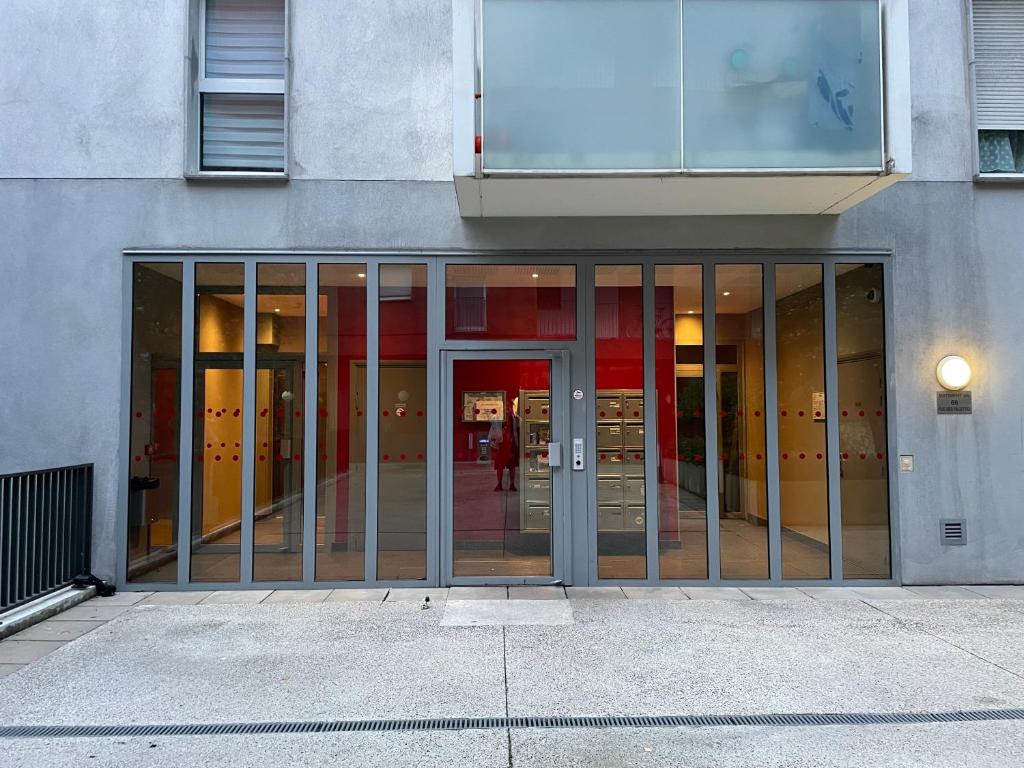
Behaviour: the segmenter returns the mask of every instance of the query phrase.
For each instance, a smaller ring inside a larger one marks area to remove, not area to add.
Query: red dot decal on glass
[[[218,462],[221,460],[221,456],[219,454],[214,456],[216,462],[217,460]]]
[[[841,454],[841,458],[844,460],[848,460],[849,456],[850,455],[846,452],[844,452]]]
[[[363,416],[363,412],[361,410],[357,410],[357,417],[361,417]]]
[[[865,453],[860,453],[859,456],[861,460],[863,460],[867,458],[867,454]]]
[[[720,456],[721,460],[723,461],[727,460],[728,456],[728,454],[723,452]]]
[[[693,417],[697,418],[701,417],[701,411],[697,410],[696,409],[693,413]]]
[[[848,411],[844,410],[840,413],[843,417],[847,417],[848,415]]]
[[[416,415],[418,416],[416,417],[422,417],[424,414],[422,410],[418,410]]]
[[[136,462],[140,462],[141,460],[141,456],[137,455],[133,458]]]
[[[604,411],[600,411],[599,413],[600,417],[604,417],[606,416],[606,412]]]
[[[226,443],[225,442],[221,442],[220,447],[224,448],[226,447]]]
[[[860,417],[864,417],[865,415],[865,411],[862,410],[858,412]]]
[[[546,408],[542,408],[542,412],[541,410],[542,415],[547,415],[548,411],[548,409]]]
[[[820,418],[821,416],[821,412],[819,411],[815,411],[815,418]]]
[[[875,413],[876,418],[877,417],[881,417],[883,414],[884,413],[880,410],[877,410]]]
[[[212,443],[208,442],[207,444],[206,442],[206,447],[209,448],[213,448]]]
[[[640,460],[642,458],[642,454],[638,453],[635,453],[634,455],[634,459],[636,460]]]
[[[817,460],[822,460],[823,456],[821,453],[817,453],[816,456]]]
[[[741,417],[744,415],[744,411],[742,410],[738,410],[737,412],[737,416]]]
[[[804,417],[805,413],[802,409],[798,413],[798,417]]]
[[[258,458],[260,462],[264,462],[266,460],[266,456],[264,454],[260,454]]]
[[[639,417],[640,413],[638,410],[634,410],[636,411],[633,411],[633,416],[635,417]]]
[[[324,408],[320,408],[318,411],[318,415],[323,418],[327,417],[329,414],[328,410]]]
[[[137,418],[142,418],[142,414],[143,415],[141,411],[136,411],[135,416]]]
[[[532,409],[529,407],[527,407],[525,411],[527,413],[525,414],[530,414]]]
[[[491,410],[491,414],[497,414],[497,412],[496,408],[492,408]]]
[[[301,460],[301,454],[297,453],[292,456],[293,460],[297,461]]]
[[[209,413],[213,413],[213,409],[212,408],[208,408],[206,412]]]
[[[233,410],[232,415],[236,418],[240,416],[240,409],[237,408]]]
[[[782,410],[781,412],[781,416],[785,418],[788,414],[786,410]]]
[[[418,453],[417,455],[417,459],[420,460],[421,460],[425,457],[424,456],[422,453]]]
[[[475,408],[474,411],[474,415],[478,415],[480,414],[480,410],[477,408]]]
[[[758,410],[757,409],[754,413],[755,417],[759,417],[761,416],[761,412]]]
[[[240,444],[239,442],[235,442],[234,447],[236,448],[240,448]]]
[[[385,417],[387,417],[390,415],[388,410],[384,410],[382,415]]]
[[[546,452],[544,452],[541,454],[542,458],[546,458],[548,457],[548,453]]]
[[[321,456],[321,460],[323,461],[327,461],[328,459],[328,455],[326,454],[322,454]]]
[[[882,460],[883,458],[883,454],[879,452],[880,453],[876,453],[876,459],[878,460]]]
[[[402,453],[399,455],[399,459],[404,461],[406,458],[406,454],[404,453]]]
[[[232,460],[236,462],[239,460],[239,456],[237,455],[233,455],[232,458]]]
[[[788,453],[783,453],[782,455],[782,459],[784,460],[788,460]]]
[[[600,454],[599,455],[599,460],[601,461],[605,461],[606,459],[606,454],[602,453]]]
[[[616,415],[617,417],[621,417],[622,415],[622,411],[616,411]]]
[[[260,417],[264,417],[268,414],[268,410],[267,408],[263,408],[260,412]]]
[[[197,461],[199,462],[203,462],[204,461],[204,457],[203,454],[199,454],[197,457]]]
[[[701,454],[694,454],[694,460],[695,462],[699,462],[703,459],[703,455]]]
[[[801,453],[800,452],[799,457],[803,461],[806,457],[805,453]]]
[[[741,460],[745,460],[745,453],[743,452],[742,451],[739,455],[739,459]]]
[[[382,460],[384,461],[388,461],[390,457],[389,458],[389,454],[386,454],[386,453],[382,455]]]
[[[301,417],[301,412],[300,410],[296,410],[295,412],[294,410],[294,415],[296,418]]]

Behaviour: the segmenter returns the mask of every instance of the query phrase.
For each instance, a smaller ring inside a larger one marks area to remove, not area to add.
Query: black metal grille
[[[0,613],[67,585],[76,577],[90,572],[93,468],[90,464],[0,476]]]
[[[1024,720],[1024,709],[986,710],[938,712],[778,714],[629,716],[617,715],[569,717],[548,716],[524,717],[404,719],[280,722],[138,725],[32,725],[0,727],[0,739],[49,738],[142,737],[339,733],[529,729],[582,729],[701,727],[774,727],[863,725],[907,725]]]

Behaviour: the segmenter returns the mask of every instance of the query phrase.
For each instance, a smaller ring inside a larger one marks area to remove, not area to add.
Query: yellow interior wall
[[[230,523],[240,521],[241,508],[242,444],[242,418],[234,415],[237,410],[241,415],[242,401],[243,373],[241,369],[211,369],[205,370],[205,382],[203,488],[203,535],[207,534]]]

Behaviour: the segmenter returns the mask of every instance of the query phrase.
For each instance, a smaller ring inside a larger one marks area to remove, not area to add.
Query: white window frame
[[[189,0],[188,9],[186,51],[186,79],[185,164],[184,177],[189,180],[262,180],[285,181],[289,178],[290,160],[290,107],[291,57],[290,34],[291,1],[284,0],[284,77],[280,79],[224,78],[206,78],[206,34],[207,0]],[[208,93],[241,94],[279,94],[283,96],[283,171],[231,171],[202,169],[202,123],[201,118],[202,96]]]
[[[1002,172],[982,173],[980,169],[980,129],[978,124],[977,105],[976,61],[974,26],[974,0],[966,0],[967,41],[971,123],[973,170],[973,181],[978,182],[1024,183],[1024,173],[1014,173]]]

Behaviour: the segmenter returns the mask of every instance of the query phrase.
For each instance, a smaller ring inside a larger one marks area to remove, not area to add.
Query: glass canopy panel
[[[680,0],[483,0],[483,162],[487,170],[633,170],[676,169],[680,168]]]
[[[684,0],[683,37],[685,84],[684,160],[686,169],[793,169],[882,168],[880,28],[878,0]]]

